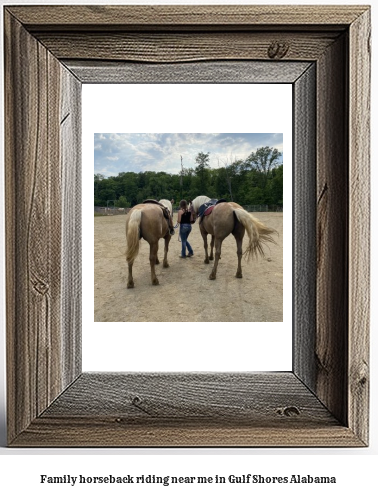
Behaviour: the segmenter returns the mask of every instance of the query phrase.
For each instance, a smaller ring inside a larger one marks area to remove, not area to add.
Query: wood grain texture
[[[6,253],[8,261],[13,264],[7,266],[7,297],[8,433],[10,442],[20,432],[55,399],[72,379],[62,376],[66,367],[61,364],[64,353],[62,338],[66,333],[62,327],[62,250],[64,243],[62,232],[62,177],[60,157],[61,79],[61,64],[15,20],[5,14],[5,115],[7,119],[5,143],[6,165]]]
[[[294,372],[312,391],[316,391],[317,370],[315,354],[316,330],[316,209],[316,65],[312,64],[297,80],[293,88],[294,129],[293,202],[293,226],[294,236],[293,240],[294,288],[293,306],[294,328],[293,368]]]
[[[317,366],[316,393],[320,399],[341,422],[347,424],[348,320],[348,182],[348,112],[346,107],[347,97],[347,35],[340,37],[324,54],[317,64],[317,90],[317,267],[317,329],[315,351]]]
[[[87,418],[91,416],[110,417],[133,421],[157,419],[167,420],[194,419],[204,419],[246,422],[259,424],[263,415],[265,425],[279,425],[284,422],[293,422],[296,426],[300,421],[304,426],[321,422],[335,425],[339,423],[293,373],[283,373],[268,372],[263,373],[137,373],[85,373],[74,383],[44,412],[43,417],[59,417],[72,415]]]
[[[136,27],[138,29],[148,29],[152,26],[183,28],[193,26],[218,26],[222,27],[241,26],[250,26],[257,29],[267,25],[284,26],[285,30],[289,26],[309,26],[324,25],[341,27],[349,25],[366,10],[367,6],[315,6],[293,5],[288,6],[268,5],[241,5],[207,6],[195,5],[187,6],[183,5],[145,6],[112,6],[108,5],[98,6],[46,6],[29,7],[21,6],[6,7],[29,29],[54,28],[62,27],[74,29],[87,27],[92,29],[96,27],[110,26],[114,28]]]
[[[254,374],[231,373],[121,374],[88,373],[83,375],[55,402],[14,442],[14,446],[32,446],[37,440],[45,446],[65,446],[68,441],[77,445],[98,446],[103,443],[104,435],[108,446],[249,446],[290,446],[296,442],[299,432],[304,438],[303,445],[311,446],[320,441],[323,446],[333,446],[336,440],[342,446],[361,446],[360,442],[330,414],[313,394],[292,373],[276,373]]]
[[[370,79],[370,11],[366,11],[350,28],[350,50],[351,70],[354,76],[350,84],[349,105],[350,137],[350,167],[349,171],[350,183],[349,224],[349,340],[349,364],[348,368],[349,380],[349,427],[366,442],[368,442],[369,384],[369,316],[370,304],[369,300],[370,280],[370,249],[369,244],[370,222]]]
[[[171,63],[189,61],[212,60],[286,60],[313,61],[319,58],[326,48],[336,40],[338,33],[332,32],[310,33],[306,32],[292,33],[283,33],[275,31],[267,32],[250,32],[194,33],[108,32],[72,33],[68,31],[56,32],[39,32],[34,35],[56,57],[60,59],[69,59],[147,62]]]
[[[63,60],[64,65],[83,83],[144,83],[149,84],[158,83],[270,83],[278,81],[282,83],[292,83],[302,75],[310,65],[305,62],[287,62],[229,61],[207,62],[163,64],[118,63],[87,61]]]
[[[7,272],[7,286],[11,299],[7,304],[7,340],[10,347],[7,361],[10,371],[14,371],[8,382],[9,419],[8,423],[9,435],[13,437],[24,428],[61,392],[59,370],[53,360],[59,350],[60,314],[59,288],[60,278],[60,253],[61,243],[59,230],[61,223],[60,170],[53,167],[59,164],[59,145],[56,120],[52,117],[57,113],[59,86],[59,63],[53,61],[45,49],[15,20],[6,15],[6,46],[5,50],[6,100],[5,114],[9,119],[6,138],[6,233],[7,255],[13,257],[15,263]],[[24,51],[18,54],[17,45],[22,45]]]
[[[81,374],[82,345],[81,340],[82,309],[81,270],[82,257],[81,252],[82,233],[81,212],[82,187],[81,178],[82,174],[81,169],[81,82],[61,65],[61,83],[60,138],[61,156],[60,160],[62,181],[61,193],[62,197],[62,278],[61,282],[62,340],[62,386],[65,387]]]
[[[21,6],[5,8],[5,107],[7,303],[8,437],[10,446],[367,446],[368,440],[368,298],[369,74],[369,52],[370,20],[368,7],[297,7],[251,6],[245,10],[232,6],[160,7]],[[295,143],[296,225],[302,226],[305,236],[295,233],[296,273],[305,268],[305,259],[313,262],[314,208],[305,204],[313,183],[313,129],[312,110],[313,76],[307,62],[299,72],[303,61],[316,62],[316,282],[312,280],[313,263],[300,282],[294,318],[303,322],[295,334],[294,371],[290,374],[169,374],[84,374],[80,376],[80,219],[78,206],[80,189],[80,87],[82,81],[161,81],[192,82],[196,77],[209,81],[245,82],[252,78],[293,78],[297,122],[295,134],[304,144]],[[245,62],[252,59],[272,65],[267,72],[248,73]],[[316,284],[316,323],[311,319]],[[194,73],[185,80],[185,66]],[[363,224],[353,224],[356,213]]]
[[[364,445],[351,430],[342,426],[331,426],[327,424],[310,427],[287,427],[271,428],[240,424],[233,422],[204,422],[199,424],[193,421],[162,424],[149,423],[135,424],[127,427],[113,419],[95,417],[88,419],[72,419],[60,418],[45,419],[39,418],[32,422],[28,429],[17,437],[11,446],[24,447],[65,447],[69,446],[80,447],[197,447],[291,447],[295,446],[312,447],[359,447]]]

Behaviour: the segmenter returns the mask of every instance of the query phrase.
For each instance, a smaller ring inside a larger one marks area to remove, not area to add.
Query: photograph
[[[130,133],[95,133],[94,139],[94,322],[116,322],[135,321],[158,322],[283,322],[283,133],[277,133]],[[285,168],[290,176],[291,164]]]

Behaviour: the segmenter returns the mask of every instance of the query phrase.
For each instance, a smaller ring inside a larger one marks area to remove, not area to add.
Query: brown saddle
[[[151,199],[147,199],[142,202],[142,204],[155,204],[161,207],[163,211],[165,219],[169,219],[170,214],[168,208],[162,204],[155,200]]]
[[[162,208],[166,208],[165,206],[160,203],[156,200],[152,199],[147,199],[143,201],[142,204],[153,203],[151,204],[156,204],[162,207]]]

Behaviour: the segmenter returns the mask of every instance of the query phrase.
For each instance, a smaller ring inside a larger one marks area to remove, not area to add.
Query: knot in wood
[[[42,295],[45,295],[49,289],[49,285],[39,280],[33,284],[33,286],[34,290],[38,293]]]
[[[268,57],[272,59],[281,59],[286,56],[287,53],[290,47],[286,42],[281,42],[275,41],[270,44],[270,45],[268,49]]]
[[[362,378],[360,380],[360,385],[363,386],[367,383],[367,378],[366,376],[362,376]]]
[[[297,407],[293,406],[288,406],[290,407],[281,408],[277,410],[277,412],[279,415],[288,416],[288,417],[301,414],[300,413],[300,411]]]

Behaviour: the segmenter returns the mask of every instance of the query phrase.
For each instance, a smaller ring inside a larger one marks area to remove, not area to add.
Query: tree
[[[101,204],[100,192],[101,182],[106,178],[101,174],[94,174],[94,205],[97,206]]]
[[[230,161],[227,157],[226,161],[223,161],[224,166],[227,185],[231,201],[233,201],[233,191],[232,186],[235,185],[235,180],[237,184],[237,177],[241,171],[245,163],[241,160],[231,158]],[[218,167],[219,165],[219,159],[218,161]]]
[[[115,204],[119,207],[133,206],[149,198],[161,199],[162,198],[179,200],[184,199],[193,199],[197,196],[203,194],[213,198],[223,198],[237,201],[240,205],[265,204],[282,205],[283,199],[283,169],[282,164],[278,165],[277,157],[282,155],[276,149],[264,147],[249,155],[247,159],[236,160],[232,157],[218,160],[218,168],[210,169],[210,153],[201,152],[196,155],[194,167],[185,167],[182,160],[181,169],[177,174],[169,174],[165,172],[146,171],[137,173],[133,172],[122,172],[115,176],[107,178],[100,174],[94,175],[94,197],[95,205],[106,206],[109,200],[118,200]]]
[[[209,169],[209,161],[210,161],[209,157],[210,153],[205,153],[201,152],[196,156],[195,161],[197,165],[195,169],[195,173],[200,177],[203,182],[204,180],[205,172],[208,167]]]
[[[257,149],[256,151],[251,153],[248,157],[245,162],[246,166],[250,168],[258,171],[268,175],[272,169],[278,165],[278,160],[281,156],[281,152],[278,151],[278,149],[266,146]]]
[[[281,164],[272,171],[272,175],[267,187],[269,191],[270,197],[270,204],[277,205],[283,205],[283,165]]]
[[[120,196],[118,200],[115,202],[115,206],[119,208],[129,208],[130,206],[130,202],[128,202],[126,197],[122,195],[123,196]]]
[[[199,181],[197,184],[197,189],[199,188],[203,192],[207,191],[208,185],[208,175],[209,163],[210,159],[209,157],[210,153],[205,153],[201,152],[196,156],[195,161],[197,165],[195,168],[195,173]]]

